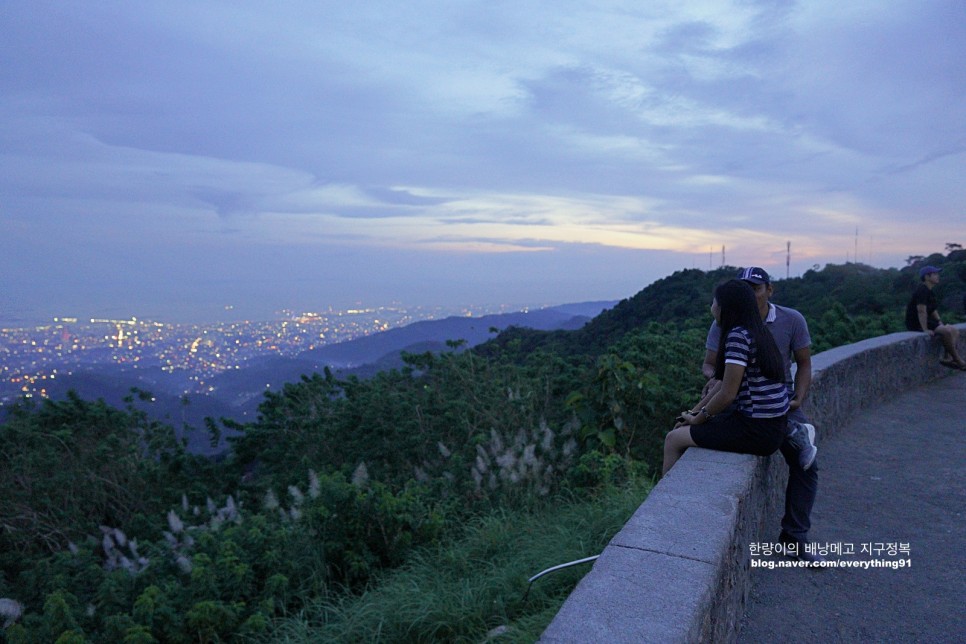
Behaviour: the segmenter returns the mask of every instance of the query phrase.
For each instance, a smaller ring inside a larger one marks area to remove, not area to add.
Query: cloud
[[[196,3],[180,0],[143,6],[120,2],[44,7],[22,0],[4,4],[0,59],[0,254],[8,266],[59,253],[100,277],[144,257],[158,274],[177,274],[213,255],[246,276],[252,264],[231,258],[289,253],[310,267],[316,253],[374,265],[385,263],[404,281],[406,262],[443,262],[447,268],[410,275],[441,277],[461,254],[518,276],[531,261],[545,268],[560,257],[649,254],[667,261],[707,256],[709,247],[727,246],[729,257],[772,257],[790,238],[801,258],[842,260],[857,227],[874,235],[880,256],[930,252],[961,226],[966,118],[966,9],[957,1],[835,4],[829,1],[560,2],[554,5],[426,2],[285,5],[266,10],[260,3]],[[45,288],[54,269],[19,272],[25,290]],[[572,279],[541,268],[543,279]]]
[[[412,192],[406,188],[398,187],[381,187],[373,186],[365,189],[365,192],[380,201],[389,204],[407,206],[432,206],[446,203],[446,199],[437,197],[426,196]]]

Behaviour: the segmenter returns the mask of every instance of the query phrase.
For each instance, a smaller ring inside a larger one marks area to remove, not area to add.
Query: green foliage
[[[316,603],[299,615],[277,620],[263,641],[296,643],[328,641],[365,642],[435,641],[476,642],[487,640],[487,633],[503,633],[496,641],[535,642],[590,564],[543,576],[528,589],[527,577],[554,565],[598,554],[635,511],[651,487],[651,480],[632,474],[633,464],[618,465],[619,456],[606,456],[618,478],[606,481],[598,494],[586,499],[560,498],[536,510],[497,510],[472,520],[447,544],[419,551],[409,562],[359,595],[337,597]]]
[[[124,644],[154,644],[158,642],[153,636],[148,628],[140,625],[132,627],[126,631],[123,640]]]
[[[134,602],[131,614],[137,625],[129,628],[126,633],[140,633],[157,634],[162,641],[175,641],[182,625],[182,619],[177,606],[170,595],[158,585],[153,584],[146,587]]]
[[[570,473],[569,480],[573,490],[599,490],[609,487],[620,487],[635,479],[643,479],[647,477],[649,468],[643,462],[631,460],[613,453],[606,454],[596,450],[585,452]]]
[[[205,600],[197,603],[189,609],[186,619],[188,630],[194,640],[205,642],[228,640],[235,629],[243,605],[239,603],[228,603],[221,601]]]
[[[212,508],[193,521],[169,520],[175,533],[140,547],[149,556],[151,564],[136,574],[89,565],[98,558],[84,546],[75,554],[63,552],[39,561],[18,577],[13,589],[29,609],[24,619],[23,642],[49,642],[66,632],[100,641],[225,641],[243,633],[251,635],[266,631],[271,618],[300,609],[307,597],[325,596],[331,588],[360,586],[379,570],[401,564],[416,543],[432,544],[444,522],[413,489],[394,493],[379,483],[356,485],[336,474],[320,477],[305,493],[291,494],[291,505],[266,507],[262,513],[243,515],[240,511],[221,522],[215,521],[226,508]],[[31,610],[40,605],[40,614]]]
[[[416,486],[394,493],[379,482],[352,484],[340,474],[319,477],[318,498],[306,500],[299,511],[301,517],[299,522],[300,538],[305,547],[318,549],[324,558],[326,582],[356,587],[365,583],[376,571],[401,564],[415,543],[432,543],[442,530],[443,518],[424,498]],[[275,578],[272,586],[279,588],[279,580]],[[297,571],[291,570],[289,574],[298,575]]]
[[[5,552],[35,552],[40,549],[55,550],[95,529],[98,524],[118,525],[136,514],[152,511],[151,500],[161,469],[179,456],[177,443],[162,441],[164,428],[137,415],[118,411],[101,402],[87,403],[71,393],[65,402],[45,401],[35,412],[28,402],[16,407],[7,421],[0,426],[0,486],[6,498],[0,508],[0,544]]]
[[[627,334],[612,347],[612,352],[598,358],[596,376],[567,398],[566,403],[581,421],[582,435],[588,442],[588,446],[617,451],[622,454],[644,460],[656,468],[660,463],[663,440],[672,418],[683,408],[690,405],[703,384],[699,369],[704,353],[703,347],[706,330],[693,326],[680,331],[675,325],[652,323],[645,328]]]
[[[592,442],[607,450],[616,450],[619,436],[623,454],[628,453],[635,434],[627,418],[627,412],[630,405],[641,397],[648,382],[648,374],[639,373],[637,368],[631,363],[614,354],[605,354],[597,359],[597,374],[591,386],[591,399],[579,392],[575,392],[566,401],[567,406],[573,409],[583,423],[580,435],[584,440]]]
[[[77,624],[74,615],[76,608],[76,598],[69,593],[62,591],[57,591],[48,596],[43,607],[44,629],[53,637],[59,638],[66,634],[76,632]]]
[[[837,303],[850,315],[876,315],[903,310],[914,287],[906,288],[904,280],[896,282],[904,274],[896,269],[881,270],[861,264],[850,263],[843,265],[829,265],[820,271],[810,270],[802,277],[779,281],[774,284],[773,301],[799,310],[810,323],[827,311],[832,304]]]
[[[813,354],[835,347],[856,342],[861,340],[904,330],[903,318],[896,312],[891,312],[877,316],[867,315],[850,315],[840,302],[831,302],[823,314],[810,325]]]
[[[505,464],[527,452],[527,459],[554,454],[556,460],[567,442],[570,416],[559,399],[574,383],[574,368],[566,361],[552,356],[521,366],[464,353],[407,355],[405,370],[385,372],[367,380],[342,380],[317,374],[266,398],[258,422],[242,426],[243,434],[234,440],[234,455],[229,465],[241,475],[254,464],[258,486],[286,486],[312,469],[349,474],[363,464],[369,477],[395,489],[405,488],[412,479],[420,482],[440,496],[461,504],[474,504],[515,493],[511,482],[550,490],[559,483],[562,462],[543,462],[537,474],[497,476],[492,485],[485,481],[498,459]],[[486,473],[478,463],[478,457],[486,461]],[[506,454],[517,446],[519,454]]]

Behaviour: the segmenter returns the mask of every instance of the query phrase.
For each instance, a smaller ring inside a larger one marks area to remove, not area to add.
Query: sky
[[[857,260],[880,267],[903,266],[907,256],[942,252],[947,242],[966,243],[966,6],[963,0],[808,0],[642,0],[277,2],[173,0],[163,2],[0,0],[0,319],[117,315],[169,321],[213,321],[228,315],[267,319],[280,309],[311,311],[357,305],[551,304],[628,298],[655,280],[686,268],[761,265],[778,277],[800,275],[813,266]]]

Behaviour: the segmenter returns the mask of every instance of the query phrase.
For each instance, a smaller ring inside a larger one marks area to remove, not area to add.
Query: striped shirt
[[[744,327],[736,326],[731,331],[726,340],[724,355],[725,363],[742,365],[745,369],[736,399],[737,411],[742,414],[754,418],[769,418],[781,416],[789,411],[789,399],[788,390],[784,382],[767,379],[761,372],[757,360],[757,347],[751,335]]]

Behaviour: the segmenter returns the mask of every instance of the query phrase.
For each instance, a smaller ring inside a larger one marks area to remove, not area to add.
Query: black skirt
[[[704,424],[691,426],[690,433],[692,440],[700,447],[717,450],[766,456],[778,450],[787,433],[787,416],[768,418],[754,418],[735,412],[725,416],[717,416]]]

